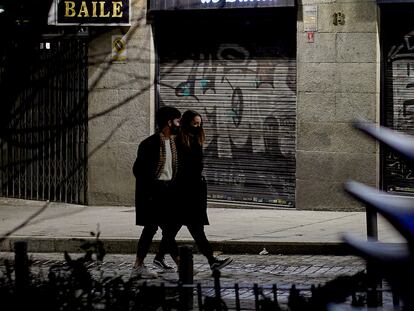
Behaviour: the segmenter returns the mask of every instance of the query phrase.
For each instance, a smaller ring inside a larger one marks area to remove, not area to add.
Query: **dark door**
[[[395,4],[388,4],[381,7],[381,30],[383,78],[382,99],[382,121],[385,126],[414,136],[414,18],[414,4],[409,5]],[[383,189],[390,192],[409,193],[414,193],[414,169],[396,154],[385,148],[382,148],[382,183]]]
[[[2,94],[8,94],[2,98],[0,152],[1,169],[0,174],[1,187],[0,192],[2,196],[26,199],[33,199],[86,204],[87,136],[87,53],[88,45],[85,39],[72,36],[70,38],[56,37],[44,38],[38,43],[15,42],[13,47],[5,51],[0,69],[0,85]]]

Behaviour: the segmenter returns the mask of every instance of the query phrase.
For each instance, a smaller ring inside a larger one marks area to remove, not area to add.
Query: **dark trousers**
[[[161,238],[158,254],[157,256],[163,256],[169,252],[173,259],[177,258],[179,254],[178,247],[175,240],[175,237],[179,230],[176,230],[176,226],[160,225],[162,232],[162,240]],[[148,252],[154,236],[156,233],[159,225],[145,225],[142,231],[140,238],[138,242],[137,251],[137,257],[143,260],[146,256]]]
[[[144,226],[141,236],[138,242],[137,251],[137,257],[143,260],[146,256],[148,252],[154,236],[156,233],[159,226],[162,231],[162,239],[161,239],[158,253],[163,257],[165,254],[169,253],[173,259],[177,258],[179,254],[178,247],[175,240],[175,237],[178,231],[176,229],[177,225],[161,225],[149,224]],[[157,216],[162,216],[167,217],[167,219],[160,218],[155,220],[161,223],[168,219],[167,213],[162,209],[171,204],[169,200],[172,196],[174,184],[168,181],[154,181],[152,191],[157,194],[154,198],[153,207],[148,208],[160,208],[159,212]]]
[[[204,229],[204,225],[187,225],[187,227],[196,244],[198,249],[207,259],[210,264],[214,260],[213,251],[212,247],[206,236]]]
[[[201,225],[197,225],[187,225],[188,230],[193,238],[200,253],[204,255],[207,259],[210,264],[214,259],[212,247],[206,236],[204,229],[204,225],[200,224]],[[175,238],[179,230],[181,229],[182,225],[168,225],[168,234],[173,236],[173,241],[175,242]],[[178,252],[178,248],[176,243],[172,244],[171,242],[167,249],[173,249]],[[161,246],[160,244],[160,249],[157,257],[161,258],[167,253],[162,253]],[[168,239],[167,242],[168,244]]]

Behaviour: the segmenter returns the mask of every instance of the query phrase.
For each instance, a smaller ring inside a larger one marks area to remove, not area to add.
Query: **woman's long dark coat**
[[[202,147],[196,144],[190,149],[182,145],[177,142],[178,162],[177,182],[179,199],[179,211],[180,224],[186,225],[191,224],[197,224],[208,225],[209,223],[207,213],[207,188],[204,177],[202,176],[203,166],[203,154]]]
[[[161,138],[159,134],[154,134],[142,141],[139,146],[137,156],[133,168],[133,172],[136,179],[135,199],[136,215],[136,225],[143,225],[154,224],[159,225],[165,223],[177,223],[175,208],[176,199],[171,196],[167,196],[159,193],[154,188],[154,184],[157,180],[156,172],[160,158],[160,150]],[[176,190],[171,188],[172,192]]]

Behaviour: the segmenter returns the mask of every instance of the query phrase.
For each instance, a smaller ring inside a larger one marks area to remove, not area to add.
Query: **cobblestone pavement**
[[[340,275],[352,275],[365,269],[365,262],[357,257],[349,256],[283,255],[232,255],[234,261],[228,266],[221,270],[221,281],[222,285],[247,284],[269,285],[273,284],[284,285],[295,284],[301,286],[305,286],[322,284]],[[122,276],[124,280],[128,279],[135,255],[120,255],[108,254],[100,266],[104,275]],[[31,253],[32,267],[33,272],[46,272],[51,265],[64,262],[63,254],[53,253]],[[205,258],[201,255],[194,254],[194,282],[209,285],[213,284],[212,274]],[[152,266],[153,254],[149,254],[146,259],[146,264],[151,271],[158,272],[158,281],[177,282],[177,273],[162,273]],[[0,253],[0,264],[3,265],[4,259],[13,259],[13,253]],[[70,254],[74,258],[78,258],[83,254]],[[173,262],[167,258],[170,264]],[[90,267],[94,266],[93,262]]]
[[[220,281],[222,288],[227,288],[222,291],[222,297],[231,305],[235,298],[234,286],[236,282],[240,288],[240,299],[249,310],[254,308],[254,299],[253,284],[257,284],[264,288],[264,292],[269,298],[272,294],[271,289],[273,284],[277,284],[279,303],[286,303],[290,288],[293,283],[299,288],[304,289],[305,295],[309,290],[311,285],[323,284],[341,275],[353,275],[365,269],[365,262],[358,257],[350,256],[288,255],[231,255],[234,261],[228,266],[222,269]],[[105,256],[104,260],[99,266],[95,263],[91,263],[88,267],[97,277],[116,276],[121,276],[124,281],[128,280],[132,265],[135,259],[135,255],[118,255],[110,254]],[[210,269],[205,258],[201,255],[194,254],[194,283],[200,283],[203,289],[203,296],[214,296],[214,280]],[[50,266],[57,264],[62,264],[64,260],[63,254],[53,253],[30,253],[30,258],[32,262],[31,272],[47,276]],[[147,266],[150,270],[158,273],[158,279],[148,281],[149,284],[176,284],[178,280],[177,272],[163,273],[152,266],[153,254],[149,254],[146,259]],[[4,272],[4,263],[6,259],[13,261],[14,253],[0,253],[0,274]],[[389,294],[385,298],[384,304],[391,305],[391,298]],[[73,259],[79,258],[83,254],[70,254]],[[172,264],[171,260],[167,258],[168,263]]]

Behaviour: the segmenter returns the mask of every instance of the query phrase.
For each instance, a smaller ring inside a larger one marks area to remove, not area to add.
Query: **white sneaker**
[[[143,265],[138,267],[133,267],[131,271],[130,278],[151,279],[153,279],[157,278],[157,274],[148,270],[146,266]]]

